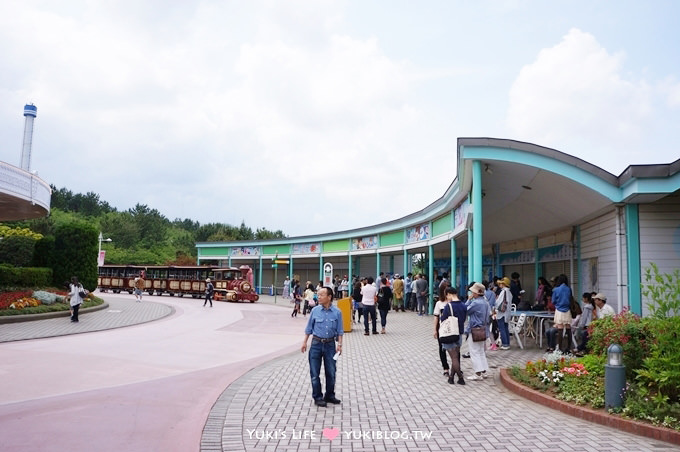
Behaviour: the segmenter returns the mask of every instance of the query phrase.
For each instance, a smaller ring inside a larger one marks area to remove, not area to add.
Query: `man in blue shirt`
[[[342,353],[343,328],[341,311],[337,307],[332,306],[333,290],[326,286],[318,290],[318,305],[312,309],[305,331],[305,337],[301,349],[302,354],[306,351],[308,339],[312,335],[312,341],[309,352],[310,372],[314,403],[321,407],[326,407],[327,403],[340,404],[340,400],[335,397],[336,360],[333,355]],[[324,364],[326,387],[325,397],[321,390],[320,372],[322,359]]]

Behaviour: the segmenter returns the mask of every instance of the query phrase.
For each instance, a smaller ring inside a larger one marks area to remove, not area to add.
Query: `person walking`
[[[469,334],[468,339],[468,345],[470,352],[470,356],[475,374],[469,379],[475,381],[487,378],[488,364],[486,356],[486,340],[488,337],[488,324],[490,316],[490,307],[484,296],[485,288],[483,284],[476,282],[472,284],[469,290],[471,296],[467,308]],[[474,328],[482,332],[477,339],[475,336]]]
[[[310,374],[314,404],[320,407],[326,407],[328,403],[335,404],[340,404],[341,400],[337,399],[335,393],[336,369],[337,358],[342,352],[343,329],[342,314],[338,307],[332,306],[333,290],[328,287],[324,287],[318,291],[318,305],[313,308],[305,330],[305,336],[300,352],[305,353],[310,335],[312,336],[312,342],[309,351]],[[325,396],[321,391],[320,373],[322,360],[324,365],[325,377]]]
[[[364,335],[369,336],[369,324],[368,317],[371,316],[372,328],[372,334],[377,334],[376,309],[377,289],[374,283],[373,277],[367,277],[367,284],[364,285],[361,290],[365,330]]]
[[[77,277],[73,276],[69,285],[69,292],[71,312],[71,322],[76,323],[80,321],[78,315],[80,306],[84,300],[81,295],[84,291],[83,287],[79,282]]]
[[[362,298],[361,290],[362,286],[361,282],[357,281],[354,285],[352,294],[353,304],[353,322],[360,323],[363,310],[363,306],[361,302]]]
[[[425,315],[425,307],[428,297],[428,283],[423,274],[418,274],[414,284],[415,284],[415,289],[417,302],[418,316],[422,316]]]
[[[140,273],[134,280],[134,292],[136,299],[137,303],[142,301],[142,297],[143,291],[145,284],[145,282],[143,278],[143,273]]]
[[[391,302],[393,295],[391,288],[387,285],[387,280],[384,276],[381,280],[381,287],[378,293],[378,309],[380,313],[381,328],[381,334],[385,334],[386,321],[388,312],[390,310]]]
[[[206,278],[205,295],[205,299],[203,307],[205,307],[208,302],[210,303],[210,307],[213,307],[212,299],[214,292],[214,286],[212,283],[210,278]]]
[[[440,322],[442,322],[452,315],[457,318],[458,324],[458,331],[462,333],[464,329],[464,325],[467,313],[467,309],[465,305],[458,297],[456,288],[451,287],[445,287],[445,298],[444,307],[441,309]],[[465,381],[463,375],[460,364],[460,348],[462,344],[462,334],[459,334],[457,342],[441,344],[441,348],[447,352],[451,358],[451,369],[448,380],[448,384],[454,384],[454,376],[458,377],[457,383],[461,385],[465,385]],[[438,323],[435,334],[438,339]]]
[[[286,299],[290,298],[291,283],[289,278],[290,277],[286,276],[283,283],[282,298]]]
[[[404,282],[399,274],[395,274],[394,280],[392,286],[394,301],[393,305],[395,312],[398,312],[400,308],[404,313]]]

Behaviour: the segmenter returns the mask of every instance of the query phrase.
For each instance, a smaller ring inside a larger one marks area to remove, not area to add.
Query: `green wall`
[[[345,240],[330,241],[322,243],[322,248],[323,252],[332,252],[345,251],[349,251],[349,243],[350,243],[348,239],[343,239]]]
[[[208,248],[198,248],[199,256],[228,256],[230,253],[230,247],[212,247]]]
[[[404,242],[404,234],[403,230],[399,230],[401,231],[396,231],[380,235],[380,245],[381,247],[398,245],[402,245]]]
[[[433,221],[432,226],[432,237],[435,237],[451,231],[452,229],[452,220],[451,213],[448,214]]]
[[[291,244],[280,244],[278,245],[264,245],[262,253],[266,255],[272,255],[277,253],[277,252],[281,255],[286,255],[290,254]]]

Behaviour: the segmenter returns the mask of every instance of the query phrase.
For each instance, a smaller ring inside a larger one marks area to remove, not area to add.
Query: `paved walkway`
[[[312,404],[307,357],[300,352],[305,318],[290,319],[290,305],[279,297],[274,307],[273,298],[265,296],[256,304],[216,303],[215,308],[202,308],[199,300],[147,296],[144,304],[134,303],[133,297],[104,295],[111,308],[82,316],[79,325],[71,325],[68,319],[52,319],[0,327],[0,359],[4,384],[0,386],[0,435],[3,451],[152,451],[342,451],[501,451],[648,451],[679,450],[675,446],[582,421],[527,401],[505,390],[498,381],[497,368],[541,357],[539,349],[488,352],[493,378],[461,386],[448,384],[441,371],[432,330],[432,317],[419,317],[411,313],[389,313],[386,335],[363,336],[363,327],[345,335],[343,354],[338,361],[337,395],[344,403],[319,409]],[[100,330],[107,325],[114,330],[72,335],[92,328]],[[466,376],[472,373],[469,360],[462,360]]]
[[[537,359],[544,354],[536,349],[487,352],[493,377],[481,382],[470,381],[464,386],[448,384],[443,376],[432,331],[432,317],[419,317],[411,313],[392,313],[388,315],[387,335],[363,336],[363,327],[354,324],[354,333],[344,335],[343,354],[338,362],[336,396],[342,399],[342,405],[319,408],[312,404],[307,358],[299,351],[253,369],[227,388],[212,409],[203,435],[201,451],[255,450],[260,451],[491,451],[619,451],[678,450],[675,446],[586,422],[527,401],[509,392],[499,383],[498,368]],[[473,373],[469,359],[462,359],[466,376]]]

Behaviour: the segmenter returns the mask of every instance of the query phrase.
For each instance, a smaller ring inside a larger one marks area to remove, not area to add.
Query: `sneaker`
[[[463,376],[462,372],[458,375],[458,379],[457,384],[461,385],[465,385],[466,384],[464,379]]]
[[[492,343],[489,349],[489,350],[494,351],[496,351],[498,348],[496,344],[494,343]]]
[[[469,376],[469,380],[476,381],[482,381],[484,379],[482,375],[481,375],[476,374],[470,377]]]
[[[465,354],[460,355],[464,358],[470,358],[470,353],[463,353]]]
[[[484,379],[488,378],[488,375],[486,371],[483,371],[482,374],[482,378]]]
[[[510,348],[510,346],[502,346],[501,345],[500,350],[509,350]]]

